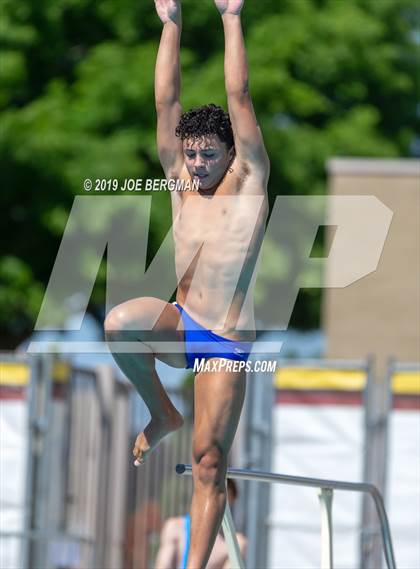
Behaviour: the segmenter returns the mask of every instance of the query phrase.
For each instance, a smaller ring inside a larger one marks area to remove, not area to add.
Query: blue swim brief
[[[185,341],[187,364],[186,368],[193,368],[195,359],[216,357],[239,361],[247,361],[252,348],[252,342],[241,342],[223,337],[203,327],[188,315],[188,314],[178,303],[173,303],[179,311],[183,321],[185,332]]]

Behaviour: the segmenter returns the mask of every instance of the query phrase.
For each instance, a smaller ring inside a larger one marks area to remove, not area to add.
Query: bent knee
[[[127,334],[131,336],[130,332],[134,332],[137,336],[139,331],[146,325],[145,319],[141,318],[129,309],[128,303],[123,303],[125,304],[118,305],[109,312],[104,321],[104,330],[107,336],[119,336],[123,332],[125,337]]]
[[[166,305],[164,301],[151,297],[135,298],[114,307],[106,316],[104,324],[104,329],[107,336],[121,335],[123,332],[125,337],[134,337],[143,341],[149,340],[153,337],[155,325]]]
[[[118,305],[111,310],[105,318],[104,329],[107,333],[126,331],[131,331],[150,330],[154,321],[158,315],[156,302],[163,302],[153,298],[146,297],[128,301]]]
[[[130,319],[128,312],[124,307],[124,305],[118,305],[109,312],[106,317],[104,323],[104,328],[105,332],[109,333],[122,331],[129,325]]]
[[[206,485],[218,486],[223,489],[225,485],[225,479],[227,462],[225,454],[218,446],[214,445],[201,452],[199,451],[194,452],[194,459],[195,465],[194,472],[196,481]]]

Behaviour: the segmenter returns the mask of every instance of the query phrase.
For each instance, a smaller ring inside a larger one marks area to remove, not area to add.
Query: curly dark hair
[[[182,114],[179,124],[176,129],[175,134],[183,140],[191,138],[197,139],[207,135],[217,134],[222,142],[226,143],[229,149],[234,146],[234,140],[231,122],[228,113],[218,106],[214,104],[211,104],[194,108]]]

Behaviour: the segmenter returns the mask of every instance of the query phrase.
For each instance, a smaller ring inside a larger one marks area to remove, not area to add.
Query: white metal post
[[[329,567],[332,567],[332,542],[331,519],[332,489],[366,493],[370,494],[375,503],[376,508],[380,521],[384,552],[385,557],[388,569],[396,569],[391,533],[388,519],[381,493],[373,484],[351,482],[339,480],[334,480],[297,476],[285,475],[277,473],[229,468],[227,472],[228,477],[236,479],[249,480],[256,480],[261,482],[278,483],[308,487],[324,488],[324,493],[321,492],[322,504],[326,511],[326,520],[329,521],[329,530],[331,538],[330,563]],[[177,464],[176,471],[179,474],[192,475],[192,466],[184,464]],[[325,499],[325,490],[331,491],[329,507],[323,505],[328,503],[328,498]]]
[[[244,563],[241,557],[234,524],[230,509],[228,502],[226,502],[226,506],[222,522],[222,526],[225,540],[228,550],[230,565],[231,569],[244,569]]]
[[[318,491],[318,495],[320,500],[321,510],[321,569],[333,569],[333,549],[332,526],[332,510],[333,490],[330,488],[320,488]]]

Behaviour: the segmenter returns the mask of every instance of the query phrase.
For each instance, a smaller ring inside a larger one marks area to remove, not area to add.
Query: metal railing
[[[158,452],[153,454],[141,470],[133,467],[131,456],[132,445],[138,432],[149,419],[147,408],[140,400],[130,384],[118,380],[111,367],[101,366],[95,369],[80,368],[45,354],[33,356],[0,352],[0,388],[5,395],[0,404],[12,411],[2,414],[2,429],[9,417],[19,417],[5,424],[13,433],[11,452],[1,454],[0,471],[7,475],[2,477],[0,506],[7,514],[13,508],[14,524],[0,529],[0,565],[1,569],[39,567],[75,566],[85,569],[101,567],[116,569],[151,566],[156,552],[159,534],[165,519],[185,512],[191,500],[191,489],[186,480],[174,478],[172,465],[177,461],[188,461],[190,456],[192,425],[191,398],[187,392],[178,388],[168,388],[168,394],[185,417],[185,427],[163,441]],[[16,488],[12,501],[4,490],[13,484]],[[24,474],[17,481],[15,473],[16,469]]]
[[[372,483],[360,483],[314,478],[285,475],[274,473],[236,469],[227,469],[227,478],[294,485],[318,488],[321,505],[321,534],[322,538],[321,551],[321,569],[333,569],[332,508],[333,489],[340,490],[367,493],[373,498],[380,522],[385,557],[388,569],[396,569],[396,566],[389,523],[381,493]],[[223,529],[228,548],[231,567],[243,569],[244,565],[239,553],[239,548],[229,507],[227,504],[223,520]],[[192,465],[179,464],[175,467],[177,474],[192,475]]]

